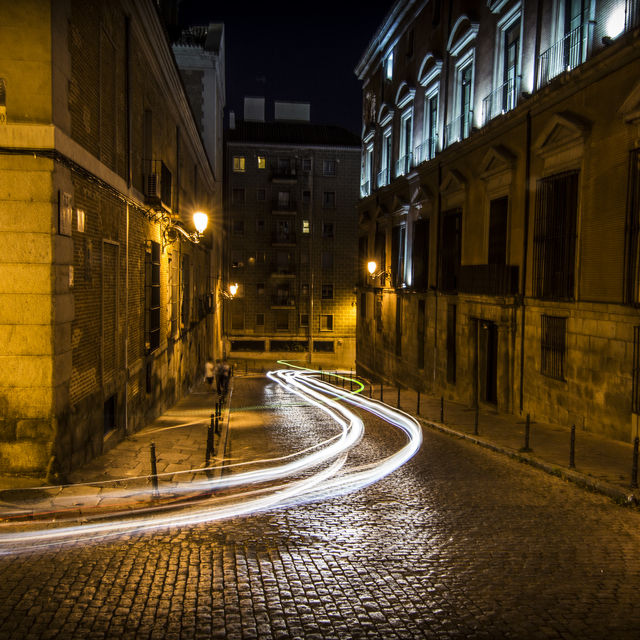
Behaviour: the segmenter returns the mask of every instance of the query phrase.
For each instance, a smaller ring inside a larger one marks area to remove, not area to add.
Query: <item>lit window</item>
[[[245,157],[241,156],[234,156],[233,159],[233,171],[236,172],[245,172]]]
[[[387,57],[385,63],[385,76],[387,80],[391,80],[393,76],[393,50]]]
[[[258,156],[257,160],[258,168],[259,169],[265,169],[266,167],[266,157],[264,156]]]
[[[310,221],[308,220],[303,220],[302,223],[302,233],[305,234],[309,234],[310,232]]]

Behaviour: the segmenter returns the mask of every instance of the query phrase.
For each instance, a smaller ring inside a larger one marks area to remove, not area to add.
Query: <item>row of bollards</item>
[[[640,437],[637,436],[634,440],[632,465],[630,486],[635,489],[638,488],[638,472],[640,453]],[[575,454],[576,456],[576,428],[574,423],[570,428],[569,459],[569,468],[576,469]],[[530,414],[526,414],[522,452],[530,452],[534,450],[531,447],[531,425],[532,423]],[[477,436],[479,432],[480,413],[478,404],[475,409],[473,434]],[[440,396],[440,423],[445,424],[445,417],[444,396]],[[416,392],[416,415],[421,416],[421,393],[418,389]],[[398,384],[397,389],[397,399],[396,404],[398,409],[401,409],[401,388]],[[384,382],[380,380],[380,401],[384,403]],[[373,398],[374,394],[374,386],[373,382],[369,382],[369,398]],[[353,392],[353,371],[350,371],[349,389]],[[344,389],[346,381],[343,376],[342,386]],[[321,368],[320,371],[321,378],[323,378],[323,373]]]

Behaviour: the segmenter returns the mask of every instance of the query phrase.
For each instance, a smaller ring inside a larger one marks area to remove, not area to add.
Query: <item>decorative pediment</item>
[[[389,217],[389,212],[385,205],[383,204],[378,204],[378,205],[375,211],[375,219],[378,219],[385,218]]]
[[[372,125],[368,127],[363,126],[362,133],[362,140],[364,144],[366,144],[372,141],[374,137],[375,133],[375,127]]]
[[[381,126],[385,126],[392,121],[394,113],[393,109],[391,109],[387,103],[382,103],[378,116],[378,122]]]
[[[405,107],[413,100],[415,95],[416,89],[411,87],[404,81],[400,86],[396,95],[395,103],[397,107],[401,109]]]
[[[516,156],[510,152],[507,148],[501,145],[498,145],[491,148],[487,151],[480,164],[480,178],[487,179],[501,173],[510,172],[515,168]]]
[[[448,170],[443,178],[440,188],[441,193],[454,193],[466,189],[467,183],[466,179],[457,170],[453,169],[454,170]]]
[[[443,64],[442,59],[436,58],[433,53],[428,53],[423,60],[418,76],[419,82],[421,86],[426,87],[434,82],[440,76]]]
[[[622,116],[624,121],[628,124],[640,124],[640,82],[633,89],[620,108],[619,112]]]
[[[572,148],[582,147],[589,132],[591,125],[577,115],[566,112],[563,113],[556,113],[550,120],[537,138],[534,148],[537,153],[544,158],[558,154]]]
[[[393,197],[391,210],[392,210],[394,214],[406,214],[409,209],[409,202],[400,194],[396,193]]]
[[[411,200],[411,204],[415,204],[433,200],[434,198],[433,194],[429,187],[423,184],[420,184],[415,187]]]
[[[487,5],[492,13],[497,14],[505,7],[509,0],[487,0]]]
[[[456,21],[451,31],[447,46],[447,51],[454,57],[458,56],[475,38],[479,30],[479,23],[471,21],[466,15],[461,15]]]

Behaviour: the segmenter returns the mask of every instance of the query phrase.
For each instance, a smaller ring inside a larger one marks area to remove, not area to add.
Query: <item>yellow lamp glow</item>
[[[206,214],[202,212],[198,211],[193,214],[193,221],[196,228],[198,234],[202,234],[206,228],[208,224],[208,218]]]
[[[375,261],[369,261],[367,264],[367,268],[369,273],[372,275],[374,274],[377,268],[377,265]]]
[[[236,283],[229,285],[229,289],[231,296],[235,296],[238,290],[238,284]]]

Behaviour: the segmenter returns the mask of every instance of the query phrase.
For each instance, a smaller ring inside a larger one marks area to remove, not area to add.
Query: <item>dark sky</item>
[[[268,0],[259,4],[248,3],[240,0],[222,2],[195,0],[181,0],[181,22],[186,25],[206,24],[210,22],[225,23],[227,78],[227,111],[233,110],[238,118],[242,117],[244,96],[264,96],[267,100],[267,119],[273,115],[273,99],[311,102],[311,121],[320,124],[338,124],[359,135],[361,127],[361,85],[353,71],[375,33],[393,4],[393,0],[371,0],[367,2],[327,0],[323,2],[276,2]]]

